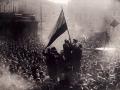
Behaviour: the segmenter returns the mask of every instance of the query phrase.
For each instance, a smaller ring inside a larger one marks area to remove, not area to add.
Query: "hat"
[[[70,43],[68,42],[70,41],[65,39],[65,43]]]
[[[74,40],[73,38],[73,42],[76,43],[79,41],[75,39]]]

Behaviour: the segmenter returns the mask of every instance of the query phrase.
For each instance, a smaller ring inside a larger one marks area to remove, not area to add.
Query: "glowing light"
[[[96,48],[96,50],[107,51],[115,51],[117,49],[115,48],[106,47],[102,47],[100,48]]]
[[[69,4],[67,3],[71,0],[47,0],[50,1],[54,3],[61,4]]]

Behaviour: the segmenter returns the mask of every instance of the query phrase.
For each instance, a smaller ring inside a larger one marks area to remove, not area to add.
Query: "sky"
[[[43,25],[44,29],[43,34],[43,39],[45,42],[46,45],[49,40],[49,35],[52,31],[52,29],[53,29],[58,17],[61,10],[61,7],[63,7],[67,23],[70,33],[72,39],[75,38],[81,40],[85,38],[85,39],[89,38],[93,35],[98,32],[101,32],[107,29],[111,29],[112,28],[108,25],[112,22],[113,19],[117,19],[119,22],[119,13],[120,15],[119,8],[120,2],[116,0],[70,0],[66,0],[66,3],[63,3],[62,0],[59,3],[59,0],[45,0],[47,1],[43,2],[43,6],[45,10],[45,16],[48,12],[49,14],[45,17],[47,18],[44,18],[46,22],[45,21]],[[52,45],[57,47],[58,49],[62,49],[62,44],[64,43],[64,39],[68,39],[68,37],[67,32],[66,32],[57,39]],[[116,34],[114,31],[115,35],[112,35],[112,38],[115,39]],[[108,23],[105,22],[107,21]]]
[[[119,23],[120,21],[120,9],[119,11],[120,5],[120,0],[34,0],[14,0],[15,4],[16,2],[16,7],[22,8],[26,12],[35,14],[37,20],[40,21],[41,21],[40,17],[42,12],[42,35],[40,31],[41,27],[41,25],[39,22],[39,30],[38,34],[41,39],[41,34],[42,36],[42,40],[46,46],[50,38],[51,37],[49,37],[53,30],[53,28],[54,28],[60,13],[61,9],[61,7],[63,8],[69,31],[72,39],[79,39],[80,41],[84,39],[87,39],[94,35],[95,33],[105,31],[103,30],[109,29],[111,34],[111,38],[112,43],[119,44],[119,42],[115,40],[120,37],[119,36],[117,33],[119,33],[119,24],[115,29],[113,33],[113,31],[109,24],[111,23],[113,19],[116,19]],[[58,38],[52,45],[57,47],[57,49],[61,50],[62,48],[62,44],[63,44],[65,39],[68,39],[68,35],[66,31],[65,33]],[[25,3],[27,3],[27,7],[26,5]],[[42,10],[41,8],[42,6]]]

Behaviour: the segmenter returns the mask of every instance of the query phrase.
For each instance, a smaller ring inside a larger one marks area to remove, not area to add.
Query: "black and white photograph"
[[[0,90],[120,90],[120,0],[0,0]]]

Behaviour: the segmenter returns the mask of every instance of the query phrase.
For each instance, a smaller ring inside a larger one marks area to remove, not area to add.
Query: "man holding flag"
[[[69,78],[69,79],[72,84],[73,79],[74,81],[74,76],[78,73],[79,73],[80,70],[77,70],[81,68],[79,68],[80,66],[80,61],[82,53],[76,52],[79,51],[81,52],[82,49],[78,47],[80,46],[76,44],[79,42],[74,43],[74,41],[72,44],[71,40],[67,25],[64,14],[63,10],[62,8],[60,15],[58,19],[55,27],[51,37],[47,46],[46,45],[46,49],[50,49],[50,53],[44,53],[48,60],[46,60],[46,64],[48,69],[48,72],[53,73],[57,72],[56,75],[49,75],[51,78],[52,80],[52,76],[57,77],[61,80],[58,76],[59,76],[61,75],[57,75],[57,74],[61,68],[63,68],[62,71],[63,69],[62,73],[58,73],[60,74],[64,73],[65,77],[64,75],[64,79]],[[56,52],[52,55],[51,54],[52,50],[53,52],[52,48],[48,48],[57,38],[65,32],[66,31],[68,32],[69,40],[65,40],[65,43],[63,45],[63,57],[60,56],[62,55]],[[60,63],[57,63],[61,61],[60,60],[64,62],[62,63],[64,63],[62,67],[58,68],[60,65],[61,67]],[[49,62],[51,63],[48,67],[47,63]],[[56,72],[55,70],[51,70],[51,69],[55,69],[57,68]],[[54,56],[51,58],[49,57]],[[74,57],[75,55],[75,59]],[[78,69],[76,69],[77,67]],[[53,59],[55,60],[52,60]],[[54,68],[51,68],[52,67]],[[53,72],[50,72],[51,71]]]
[[[57,67],[61,66],[60,65],[56,66],[59,61],[58,60],[60,58],[60,54],[56,53],[53,54],[52,53],[53,49],[52,51],[52,48],[48,48],[57,38],[67,30],[68,31],[68,35],[69,33],[67,25],[64,14],[63,10],[62,8],[60,15],[58,19],[55,27],[51,37],[47,46],[46,47],[47,50],[44,51],[43,54],[46,58],[46,63],[48,70],[49,75],[52,80],[54,76],[55,77],[57,78],[57,74],[59,71],[60,70],[56,71],[55,69],[59,69]],[[46,52],[49,50],[51,52]],[[57,58],[56,60],[56,55],[57,54]],[[52,57],[52,58],[49,57],[53,56]],[[70,34],[69,37],[70,39]],[[56,74],[54,73],[57,72]],[[52,67],[54,68],[51,68]]]

